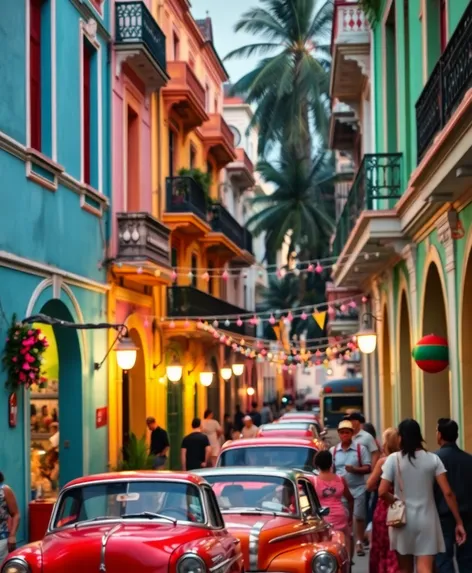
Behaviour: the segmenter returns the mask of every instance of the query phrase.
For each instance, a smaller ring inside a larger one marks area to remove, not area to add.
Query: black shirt
[[[461,515],[472,520],[472,456],[459,448],[456,444],[449,443],[442,446],[436,453],[443,463],[447,472],[447,478],[452,490],[455,494]],[[449,509],[439,486],[435,483],[435,498],[438,511],[441,518],[453,518]]]
[[[206,447],[210,446],[209,440],[207,436],[201,432],[196,431],[185,436],[182,442],[181,448],[186,450],[186,470],[189,471],[196,469],[201,468],[206,456]]]
[[[261,426],[261,414],[256,410],[252,410],[249,415],[252,419],[254,425],[258,427]]]
[[[160,427],[156,427],[151,434],[151,439],[150,452],[154,455],[158,455],[170,445],[169,442],[167,431]]]

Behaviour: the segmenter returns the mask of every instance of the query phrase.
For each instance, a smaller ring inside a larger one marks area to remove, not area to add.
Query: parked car
[[[253,439],[243,439],[226,442],[222,447],[216,465],[225,467],[232,466],[259,466],[289,468],[295,468],[312,472],[314,468],[314,457],[321,448],[319,443],[312,438],[307,437],[303,438],[275,437],[271,435],[270,437],[260,437]]]
[[[214,492],[202,477],[188,473],[154,472],[141,471],[137,472],[109,473],[81,478],[71,482],[62,490],[53,510],[47,533],[42,541],[27,545],[9,555],[2,569],[2,573],[80,573],[96,571],[111,573],[168,573],[202,573],[215,570],[219,565],[227,567],[230,573],[243,573],[243,562],[240,544],[226,529]]]
[[[225,467],[204,469],[195,471],[210,483],[217,497],[228,531],[240,540],[247,571],[297,573],[349,573],[350,561],[346,548],[344,534],[332,530],[330,524],[323,519],[330,511],[321,507],[314,488],[305,472],[291,470],[254,467],[246,468]]]
[[[297,437],[306,437],[314,439],[319,442],[319,446],[322,447],[322,441],[316,427],[312,422],[306,421],[290,421],[286,422],[282,422],[265,424],[259,427],[258,437],[267,436],[276,436]]]

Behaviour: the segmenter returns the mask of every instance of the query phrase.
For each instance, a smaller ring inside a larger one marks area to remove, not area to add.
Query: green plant
[[[153,456],[150,455],[148,446],[145,437],[138,438],[134,433],[131,433],[127,444],[121,449],[122,458],[115,469],[117,471],[149,470],[153,468]]]
[[[178,173],[179,176],[184,177],[191,177],[203,190],[208,197],[210,192],[211,182],[211,174],[207,172],[204,172],[197,168],[193,168],[189,169],[185,168],[181,168]]]

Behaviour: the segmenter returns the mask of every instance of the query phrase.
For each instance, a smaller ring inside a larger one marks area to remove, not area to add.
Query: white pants
[[[8,554],[8,539],[0,539],[0,565],[4,562]]]

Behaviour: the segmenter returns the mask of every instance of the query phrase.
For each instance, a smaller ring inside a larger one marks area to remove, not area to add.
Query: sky
[[[233,2],[226,0],[191,0],[191,7],[192,15],[197,19],[202,19],[206,17],[208,11],[209,15],[212,19],[213,26],[214,42],[219,55],[222,59],[231,51],[236,48],[254,42],[254,36],[242,32],[234,33],[234,25],[245,11],[258,5],[258,0],[237,0]],[[244,74],[253,69],[259,58],[254,58],[236,59],[224,62],[225,67],[230,76],[231,82],[233,83],[240,79]]]

